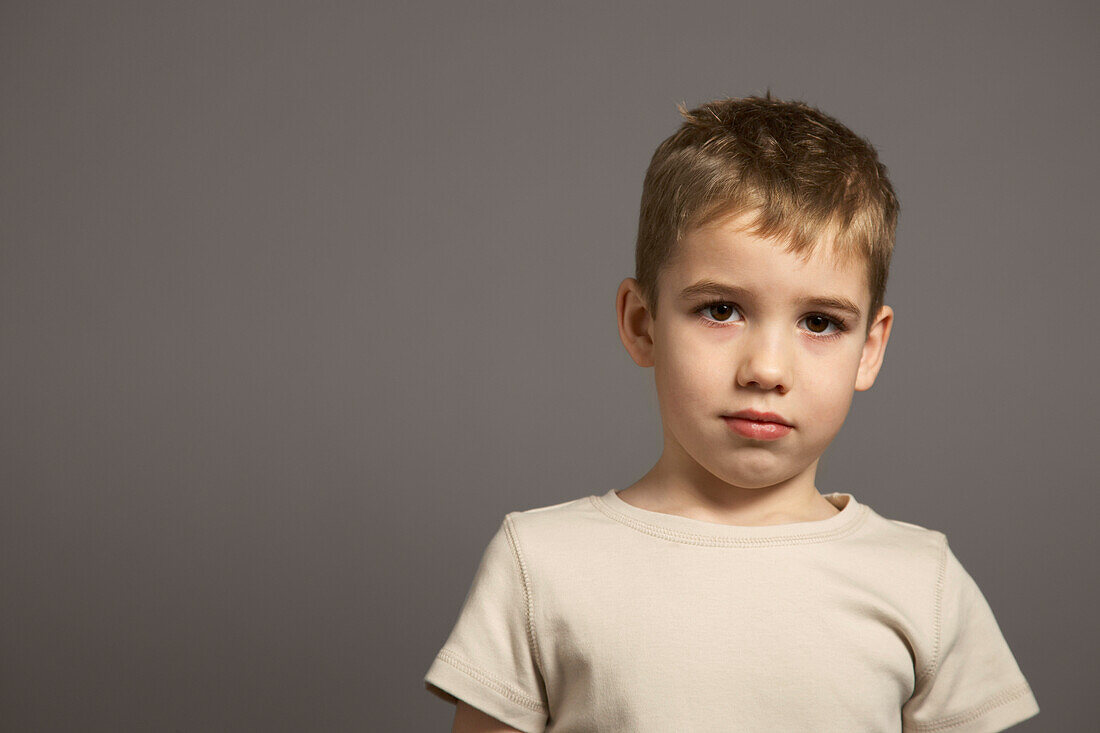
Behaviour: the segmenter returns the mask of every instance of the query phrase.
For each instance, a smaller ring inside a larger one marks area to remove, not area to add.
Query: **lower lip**
[[[774,440],[786,435],[791,431],[791,427],[780,423],[757,421],[742,418],[722,417],[731,430],[745,437],[760,440]]]

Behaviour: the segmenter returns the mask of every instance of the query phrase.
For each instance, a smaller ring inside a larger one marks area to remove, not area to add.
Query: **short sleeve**
[[[931,661],[918,677],[913,695],[902,707],[903,729],[906,733],[946,732],[955,733],[991,733],[1004,730],[1039,713],[1039,708],[1032,692],[1004,638],[992,611],[976,583],[954,555],[944,536],[941,557],[941,578],[937,593],[935,645]]]
[[[531,621],[531,600],[521,548],[510,514],[504,520],[485,550],[452,632],[430,666],[424,678],[426,689],[449,702],[455,703],[457,698],[522,731],[533,733],[544,730],[549,714],[545,690],[537,659],[537,643]]]

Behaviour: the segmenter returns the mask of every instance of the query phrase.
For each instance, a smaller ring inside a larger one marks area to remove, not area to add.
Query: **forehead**
[[[702,280],[731,283],[745,289],[779,298],[803,299],[808,297],[837,296],[862,304],[868,293],[866,266],[858,258],[841,256],[827,237],[822,236],[811,250],[804,252],[788,251],[788,241],[782,237],[763,237],[750,232],[746,226],[747,218],[743,216],[691,230],[679,242],[667,269],[669,287],[678,295],[681,289]]]

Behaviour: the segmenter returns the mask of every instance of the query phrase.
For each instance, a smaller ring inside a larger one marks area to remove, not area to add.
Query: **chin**
[[[793,474],[785,471],[777,471],[774,466],[768,468],[762,467],[758,470],[747,470],[743,462],[732,470],[707,470],[718,479],[729,485],[751,490],[770,488],[791,478]]]

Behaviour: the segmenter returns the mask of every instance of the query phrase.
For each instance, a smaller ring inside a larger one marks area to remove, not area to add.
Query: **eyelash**
[[[848,325],[843,319],[820,313],[810,313],[805,317],[821,317],[832,323],[837,327],[837,331],[831,334],[818,334],[810,332],[813,337],[819,340],[832,340],[838,338],[849,329]],[[740,308],[735,304],[725,300],[715,299],[702,304],[693,311],[706,326],[721,328],[726,326],[724,324],[706,319],[702,313],[709,308],[720,305],[729,305],[736,309],[740,312]]]

